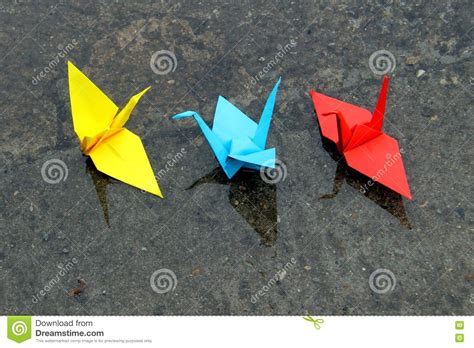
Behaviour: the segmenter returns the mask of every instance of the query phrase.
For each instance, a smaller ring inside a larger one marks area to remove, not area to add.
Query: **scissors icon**
[[[324,323],[324,320],[320,318],[315,319],[310,316],[305,316],[307,317],[303,317],[303,319],[308,321],[312,322],[316,330],[320,330],[321,326],[322,325],[319,325]]]

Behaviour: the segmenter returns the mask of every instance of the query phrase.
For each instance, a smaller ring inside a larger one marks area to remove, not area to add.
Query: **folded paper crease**
[[[244,168],[259,169],[263,167],[275,168],[275,164],[276,152],[275,148],[265,149],[268,134],[281,77],[275,85],[266,102],[258,124],[255,122],[222,96],[219,96],[216,107],[212,130],[206,123],[199,114],[193,111],[186,111],[173,116],[173,120],[188,117],[193,117],[201,129],[217,159],[222,168],[229,179],[233,177],[239,169]]]
[[[68,67],[69,91],[74,129],[80,141],[81,150],[86,155],[90,156],[98,170],[110,176],[147,192],[163,197],[141,140],[138,136],[124,127],[140,98],[148,91],[149,87],[132,97],[122,110],[118,113],[118,106],[111,100],[69,60]]]
[[[350,104],[311,90],[310,94],[313,101],[322,136],[334,142],[349,166],[367,176],[371,179],[412,200],[412,198],[404,166],[400,148],[397,140],[389,136],[382,131],[387,97],[389,79],[385,75],[377,103],[373,113],[355,105]]]

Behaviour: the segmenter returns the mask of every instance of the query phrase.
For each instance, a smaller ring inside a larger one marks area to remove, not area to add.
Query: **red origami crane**
[[[373,113],[365,109],[330,97],[312,90],[310,92],[316,112],[322,135],[336,144],[339,151],[344,157],[349,166],[367,176],[373,180],[410,199],[412,199],[399,147],[397,140],[389,136],[382,131],[388,86],[389,79],[385,75],[377,104]]]

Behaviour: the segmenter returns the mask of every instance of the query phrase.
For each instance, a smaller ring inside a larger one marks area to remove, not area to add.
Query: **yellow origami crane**
[[[90,156],[98,170],[114,178],[150,193],[163,197],[155,177],[150,163],[140,138],[130,131],[123,127],[129,118],[131,113],[141,97],[147,92],[150,87],[133,96],[122,110],[118,113],[118,107],[90,80],[76,67],[68,61],[68,70],[69,88],[71,107],[74,129],[80,141],[80,147],[84,154]]]

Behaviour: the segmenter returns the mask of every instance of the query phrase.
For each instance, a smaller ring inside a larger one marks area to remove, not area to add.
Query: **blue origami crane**
[[[262,167],[275,168],[275,162],[276,152],[275,148],[265,149],[265,146],[274,107],[277,93],[281,78],[279,78],[267,100],[258,125],[251,119],[223,97],[219,96],[216,108],[212,130],[208,126],[198,113],[191,111],[187,111],[173,116],[173,119],[183,118],[192,116],[197,122],[215,154],[218,161],[229,179],[233,177],[241,167],[259,170]]]

